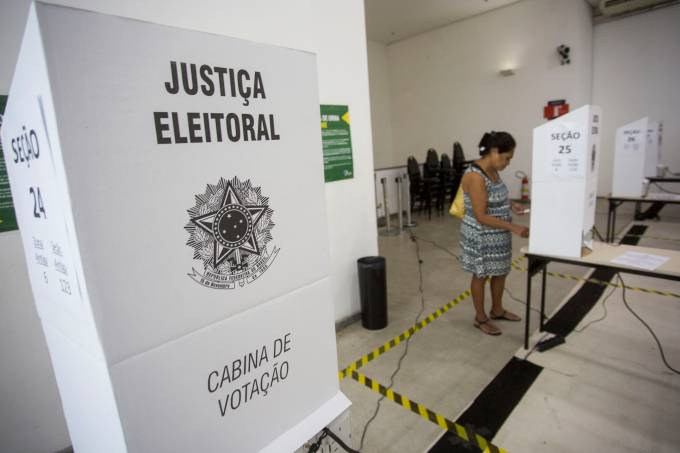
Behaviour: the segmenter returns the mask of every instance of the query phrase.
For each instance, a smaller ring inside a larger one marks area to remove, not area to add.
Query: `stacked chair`
[[[453,168],[455,176],[452,189],[454,198],[457,192],[464,173],[467,168],[473,161],[466,161],[464,153],[462,147],[459,142],[454,142],[453,147]]]
[[[433,200],[436,207],[439,211],[440,201],[439,189],[440,187],[440,163],[436,152],[433,148],[428,151],[425,163],[421,172],[420,166],[414,156],[410,156],[407,160],[407,172],[409,177],[410,187],[410,202],[412,211],[416,211],[426,210],[431,219]]]
[[[421,174],[420,167],[414,156],[409,156],[407,160],[407,170],[410,186],[410,200],[411,210],[413,211],[417,209],[419,211],[424,208],[428,210],[431,217],[431,186],[426,182]]]
[[[415,157],[410,155],[407,161],[407,169],[410,185],[410,202],[412,211],[427,210],[428,218],[431,218],[433,203],[438,214],[443,215],[447,205],[453,201],[459,187],[464,172],[472,161],[466,161],[462,147],[458,141],[453,144],[453,160],[443,152],[440,158],[436,150],[432,148],[428,149],[422,171]]]
[[[455,187],[456,178],[456,174],[453,168],[451,160],[447,154],[443,153],[442,152],[440,166],[440,183],[443,188],[443,197],[446,202],[447,198],[449,205],[455,197],[457,187]]]
[[[426,159],[423,168],[423,175],[426,182],[430,187],[430,194],[435,204],[437,214],[443,214],[444,208],[444,201],[445,187],[442,182],[442,175],[439,157],[435,149],[429,148],[426,154]]]

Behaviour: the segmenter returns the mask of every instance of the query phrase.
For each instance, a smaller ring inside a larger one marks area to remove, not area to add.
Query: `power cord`
[[[596,237],[602,242],[609,246],[613,247],[617,247],[621,245],[620,243],[607,243],[606,239],[602,236],[597,227],[593,226],[592,230]],[[625,229],[625,227],[619,231],[619,233]],[[614,235],[617,236],[617,234]]]
[[[420,238],[417,238],[418,240],[429,243],[440,249],[441,249],[450,255],[456,258],[460,261],[460,256],[455,254],[445,247],[439,244],[434,241],[429,240]],[[509,297],[513,300],[521,304],[526,306],[526,302],[522,300],[517,298],[505,287],[504,291],[508,293]],[[532,307],[532,310],[540,314],[540,310],[536,308]],[[549,319],[544,313],[543,318],[545,319]],[[412,238],[415,237],[411,231]]]
[[[617,287],[612,287],[612,288],[608,295],[604,298],[602,302],[602,306],[604,313],[600,318],[593,320],[589,322],[580,329],[574,329],[574,332],[579,333],[583,332],[587,328],[591,325],[604,320],[608,314],[606,306],[606,302],[615,291],[616,291]]]
[[[329,429],[328,428],[324,428],[324,432],[330,437],[346,451],[350,453],[361,453],[357,450],[355,450],[346,445],[342,439],[341,439],[334,433]]]
[[[454,257],[460,261],[460,256],[454,253],[447,248],[439,244],[434,241],[429,240],[420,238],[416,238],[423,242],[426,242],[431,244],[437,248],[441,249],[442,250],[448,254]],[[412,237],[415,237],[412,233]]]
[[[593,225],[592,230],[600,241],[602,242],[606,242],[606,241],[600,233],[598,229],[594,226]]]
[[[317,453],[323,441],[326,437],[330,437],[339,445],[346,451],[350,453],[361,453],[357,450],[355,450],[350,447],[341,439],[327,427],[322,429],[322,433],[316,441],[308,448],[308,453]]]
[[[418,242],[418,238],[414,235],[411,229],[407,228],[410,238],[416,245],[416,256],[418,260],[419,278],[419,290],[421,297],[421,308],[415,319],[414,325],[418,323],[425,309],[425,301],[423,287],[423,279],[422,266],[423,262],[420,255],[420,246]],[[385,396],[381,395],[377,402],[376,408],[373,414],[364,427],[360,441],[359,450],[362,450],[366,434],[370,425],[378,415],[382,402],[385,398]],[[392,388],[394,384],[394,379],[400,370],[404,359],[408,353],[409,344],[412,337],[410,336],[406,339],[404,350],[398,361],[397,367],[390,377],[389,381],[388,390]]]
[[[526,302],[522,300],[515,297],[507,288],[508,287],[504,287],[504,291],[508,293],[509,297],[516,302],[517,302],[525,306],[526,306]],[[534,307],[531,307],[532,310],[540,314],[540,310]],[[543,314],[543,319],[546,320],[548,319],[548,315]]]
[[[626,286],[620,274],[621,273],[617,273],[619,281],[620,281],[623,293],[622,297],[624,305],[647,329],[650,333],[654,339],[658,347],[660,352],[661,358],[665,366],[671,371],[676,374],[680,374],[680,370],[674,368],[670,365],[666,359],[664,351],[662,346],[658,338],[653,330],[629,305],[626,298]]]
[[[537,348],[540,343],[548,337],[548,336],[552,334],[550,332],[546,332],[536,343],[525,355],[521,360],[526,361],[531,354],[536,351]]]

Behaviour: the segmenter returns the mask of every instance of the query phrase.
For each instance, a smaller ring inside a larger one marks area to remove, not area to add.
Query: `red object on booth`
[[[567,114],[569,111],[569,104],[567,104],[565,100],[557,100],[553,101],[548,101],[548,104],[544,108],[544,118],[551,120],[563,115]]]
[[[529,182],[528,178],[525,174],[521,181],[521,202],[526,203],[530,202],[529,201]]]

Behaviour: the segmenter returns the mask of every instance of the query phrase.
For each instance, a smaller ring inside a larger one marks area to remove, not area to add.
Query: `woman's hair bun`
[[[480,141],[478,146],[480,155],[483,156],[489,153],[492,148],[496,148],[499,153],[503,153],[508,152],[514,149],[516,145],[515,141],[511,134],[502,131],[498,132],[492,130],[492,131],[485,133]]]

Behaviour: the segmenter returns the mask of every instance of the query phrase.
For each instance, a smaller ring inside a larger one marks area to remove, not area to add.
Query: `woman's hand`
[[[529,228],[521,225],[513,224],[512,232],[523,238],[528,238],[529,236]]]
[[[525,205],[519,203],[513,202],[511,204],[511,208],[514,213],[518,215],[524,215],[527,208]]]

